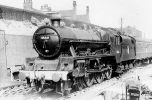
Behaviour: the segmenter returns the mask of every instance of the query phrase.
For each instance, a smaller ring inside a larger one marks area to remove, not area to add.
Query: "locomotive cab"
[[[116,59],[116,62],[119,63],[125,61],[134,60],[136,55],[136,49],[135,51],[136,47],[135,48],[136,44],[135,44],[136,42],[134,38],[120,33],[119,31],[113,30],[111,33],[114,35],[110,36],[111,46],[111,53],[115,55]]]
[[[135,47],[135,39],[129,36],[121,35],[122,40],[121,47],[122,48],[121,57],[120,56],[121,60],[120,58],[121,63],[123,61],[131,60],[135,59],[136,54],[135,56],[136,53],[134,52],[136,52]]]

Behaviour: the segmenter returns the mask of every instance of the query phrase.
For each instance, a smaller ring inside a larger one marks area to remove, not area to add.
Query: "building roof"
[[[5,34],[16,35],[17,35],[32,36],[35,31],[38,27],[33,25],[31,22],[26,21],[22,21],[8,20],[0,19],[0,27],[1,25],[0,30],[4,30],[5,32]]]
[[[39,11],[40,10],[34,10],[36,9],[32,10],[29,10],[18,8],[8,6],[2,5],[0,5],[0,7],[9,9],[19,11],[25,11],[26,12],[38,14],[48,16],[48,17],[50,16],[44,13]]]

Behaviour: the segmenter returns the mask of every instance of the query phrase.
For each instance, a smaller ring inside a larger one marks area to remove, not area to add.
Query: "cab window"
[[[114,37],[110,36],[110,40],[113,44],[114,42]]]
[[[116,36],[116,45],[120,45],[120,37]]]

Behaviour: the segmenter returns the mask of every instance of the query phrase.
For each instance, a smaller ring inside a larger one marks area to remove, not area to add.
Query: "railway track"
[[[85,99],[82,97],[86,97],[88,98],[92,96],[93,95],[100,94],[105,90],[110,87],[115,85],[119,83],[118,79],[120,79],[122,75],[126,75],[124,74],[129,73],[134,69],[136,69],[134,68],[128,71],[116,78],[117,77],[112,78],[109,80],[107,80],[99,84],[96,84],[90,87],[88,87],[79,91],[74,92],[65,97],[66,96],[58,96],[54,97],[53,96],[54,100],[62,100],[66,99],[69,100],[77,97],[78,96],[83,98],[81,99]],[[25,95],[29,96],[33,98],[34,97],[35,99],[40,97],[43,96],[43,92],[42,94],[38,94],[34,87],[32,86],[33,87],[28,87],[26,83],[22,83],[24,84],[20,84],[9,86],[10,87],[1,88],[0,91],[0,97],[6,97],[13,96],[22,95],[26,96]],[[87,94],[90,90],[92,93],[92,95],[89,94],[89,97]],[[127,79],[122,79],[125,80]],[[139,67],[135,67],[137,68]],[[49,95],[51,95],[50,93]]]
[[[27,95],[33,97],[31,98],[36,98],[34,99],[41,97],[36,95],[39,95],[35,89],[33,88],[35,87],[27,87],[27,84],[23,83],[25,84],[19,84],[3,88],[0,89],[0,97],[10,97],[12,96],[25,95],[23,96]],[[71,98],[78,95],[83,94],[88,91],[89,91],[94,88],[104,84],[108,84],[107,85],[107,86],[103,88],[106,88],[110,86],[116,84],[112,82],[109,84],[106,83],[109,83],[109,81],[117,80],[116,78],[112,78],[112,79],[105,81],[104,82],[100,84],[96,84],[90,87],[88,87],[79,91],[74,92],[69,95],[65,97],[60,97],[62,96],[56,97],[54,98],[57,100],[61,100],[69,98]],[[40,95],[43,96],[43,95],[44,94]]]
[[[80,99],[85,100],[91,100],[90,98],[94,97],[94,96],[103,94],[105,90],[109,88],[114,86],[115,85],[120,84],[120,82],[124,82],[124,83],[128,80],[135,80],[137,77],[138,76],[124,77],[125,76],[128,74],[130,74],[136,69],[141,69],[145,67],[135,67],[135,68],[128,70],[130,71],[125,72],[121,75],[117,77],[112,78],[109,80],[107,80],[99,84],[96,84],[90,87],[86,88],[81,91],[79,91],[72,93],[66,97],[61,97],[55,100],[79,100],[77,99],[82,100]],[[123,79],[122,77],[123,75]]]
[[[84,89],[80,91],[74,92],[67,96],[68,97],[62,97],[55,100],[72,100],[70,99],[75,100],[79,99],[86,100],[87,100],[96,95],[98,95],[102,93],[108,88],[113,86],[121,82],[117,80],[119,79],[123,76],[121,74],[120,76],[116,78],[117,77],[112,78],[109,80],[107,80],[99,84],[96,84],[90,87]],[[122,79],[122,81],[124,81],[128,79],[130,79],[130,77],[128,78]],[[123,75],[127,73],[128,72],[124,73]]]
[[[25,83],[21,83],[23,84],[19,84],[6,87],[0,89],[0,97],[5,97],[17,95],[25,95],[29,93],[31,93],[29,92],[35,89],[32,87],[27,87],[27,84]]]
[[[76,100],[77,98],[78,95],[80,99],[80,96],[83,100],[84,98],[82,97],[88,97],[86,99],[91,97],[92,95],[100,93],[102,92],[107,88],[116,84],[117,82],[116,83],[117,79],[116,78],[112,78],[112,79],[105,81],[104,82],[100,84],[96,84],[90,87],[84,89],[80,91],[74,92],[67,96],[68,97],[63,97],[56,99],[59,100],[65,100],[63,99],[71,100],[69,99]],[[87,95],[88,92],[92,91],[92,93],[90,96],[90,92],[89,95]],[[110,83],[108,82],[111,81]],[[101,87],[103,88],[98,88]],[[86,95],[88,96],[84,96]],[[105,87],[102,87],[103,86]],[[98,90],[98,93],[97,92]]]

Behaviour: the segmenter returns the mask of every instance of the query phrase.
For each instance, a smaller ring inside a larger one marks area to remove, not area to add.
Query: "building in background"
[[[89,14],[89,6],[86,6],[86,14],[80,15],[77,14],[77,5],[76,1],[73,1],[73,8],[68,10],[62,10],[56,11],[52,11],[50,6],[47,4],[45,4],[41,6],[41,10],[34,9],[32,5],[33,5],[33,4],[32,0],[24,0],[23,6],[24,4],[24,9],[27,10],[31,11],[40,12],[46,14],[50,16],[57,16],[55,15],[60,14],[63,18],[72,20],[77,21],[88,23],[90,23]]]
[[[127,35],[135,37],[137,39],[142,39],[143,38],[142,35],[142,31],[139,30],[134,27],[128,26],[124,28],[123,27],[123,32]]]
[[[39,22],[45,19],[46,18],[50,18],[50,16],[41,12],[35,10],[23,9],[1,5],[0,6],[0,31],[1,29],[0,36],[0,44],[1,42],[0,49],[0,56],[1,54],[0,61],[0,66],[1,70],[0,72],[2,77],[0,77],[0,81],[7,80],[11,79],[10,78],[10,76],[7,76],[7,74],[6,70],[11,68],[17,65],[25,65],[26,63],[26,58],[35,57],[37,57],[38,56],[34,49],[33,50],[32,40],[32,36],[38,26],[37,26],[33,23],[33,19],[36,19],[36,22]],[[26,6],[24,4],[24,7],[28,7],[29,6],[32,8],[32,6],[30,5]],[[26,0],[29,2],[31,2],[31,0]],[[6,77],[3,77],[4,76]]]
[[[45,5],[41,5],[41,11],[45,13],[45,12],[48,13],[46,12],[51,12],[52,11],[50,6],[47,4],[43,4]]]
[[[69,10],[61,10],[56,12],[58,12],[62,15],[61,16],[67,19],[74,20],[74,21],[78,21],[88,23],[90,23],[89,14],[89,6],[86,6],[86,14],[80,15],[77,14],[77,5],[76,1],[73,1],[73,8]]]
[[[24,0],[23,7],[24,5],[24,9],[29,10],[33,10],[33,4],[32,0]]]

